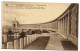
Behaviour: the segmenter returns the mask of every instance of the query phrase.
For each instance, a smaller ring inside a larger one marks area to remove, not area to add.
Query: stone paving
[[[64,38],[64,37],[57,33],[52,31],[49,31],[49,33],[43,33],[39,35],[38,34],[38,38],[30,44],[25,47],[24,49],[29,49],[32,50],[30,49],[34,50],[32,49],[37,50],[77,50],[78,49],[72,42],[67,39]],[[14,39],[14,37],[10,37],[13,39]],[[9,39],[8,38],[8,40],[9,40]],[[6,44],[5,43],[5,45],[6,45]]]
[[[33,42],[29,45],[24,48],[25,49],[26,49],[33,50],[31,49],[36,50],[44,50],[46,47],[49,40],[49,35],[48,37],[42,36],[44,37],[40,37],[35,41]]]
[[[72,42],[67,39],[64,38],[60,35],[56,33],[50,31],[50,35],[49,33],[50,37],[50,39],[45,49],[48,50],[77,50],[77,48]]]
[[[72,45],[74,44],[72,43],[67,39],[63,38],[60,34],[58,34],[55,32],[49,31],[50,33],[49,32],[50,39],[46,38],[48,39],[44,38],[47,36],[43,37],[38,38],[35,42],[34,42],[25,48],[26,49],[32,49],[45,50],[43,49],[48,50],[76,50],[78,49],[74,46],[76,45]],[[48,40],[49,40],[49,41],[48,42]]]
[[[55,33],[51,32],[50,33],[50,39],[45,49],[48,50],[64,50],[64,49],[61,43],[61,40],[65,39],[60,35],[54,32]]]

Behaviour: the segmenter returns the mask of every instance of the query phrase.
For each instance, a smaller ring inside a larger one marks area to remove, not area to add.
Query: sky
[[[36,3],[32,2],[34,3],[26,2],[25,3],[23,2],[24,3],[18,2],[20,3],[16,2],[3,2],[2,7],[2,25],[12,25],[12,21],[15,20],[15,17],[17,21],[18,20],[20,24],[32,24],[43,23],[51,21],[55,19],[61,15],[70,5],[72,3]],[[24,5],[28,5],[26,6],[22,6]],[[21,4],[23,5],[19,5],[20,4]]]

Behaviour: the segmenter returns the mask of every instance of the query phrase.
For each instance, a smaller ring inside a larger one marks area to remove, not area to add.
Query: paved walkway
[[[61,43],[62,42],[60,41],[65,39],[60,35],[54,32],[54,33],[50,31],[50,39],[48,43],[46,48],[44,49],[49,50],[64,50],[64,49]]]
[[[29,45],[28,46],[27,45],[25,49],[32,49],[45,50],[43,49],[48,50],[77,50],[77,49],[74,44],[70,41],[66,39],[64,39],[61,35],[56,33],[56,32],[49,31],[50,33],[49,32],[50,40],[49,37],[44,36],[46,37],[40,37],[35,41]]]
[[[31,45],[25,46],[27,47],[23,49],[32,49],[37,50],[35,49],[40,50],[44,50],[46,47],[49,40],[49,37],[48,37],[42,36],[44,37],[40,37],[35,41],[30,44]]]
[[[77,50],[77,47],[70,41],[66,39],[65,39],[60,35],[54,32],[51,32],[50,30],[50,39],[45,49],[48,50]]]

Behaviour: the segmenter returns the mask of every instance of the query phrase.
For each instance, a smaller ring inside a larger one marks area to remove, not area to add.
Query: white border
[[[2,1],[10,1],[23,2],[41,2],[54,3],[79,3],[80,4],[79,2],[80,2],[80,0],[0,0],[0,41],[1,41],[1,5]],[[79,46],[80,48],[80,35],[78,37],[78,43],[79,47],[78,45],[78,50],[80,50]],[[79,26],[78,24],[79,32],[78,30],[79,33],[77,34],[80,34],[80,27],[79,28],[80,22],[80,18],[78,19],[79,21]],[[6,50],[7,49],[2,49],[1,50],[0,48],[0,50],[1,51],[6,51]],[[13,51],[14,50],[10,50],[8,48],[7,51]],[[1,43],[1,42],[0,43],[0,47],[1,49]],[[80,12],[80,8],[79,9],[79,13]],[[52,51],[56,51],[58,50],[54,50]],[[80,5],[79,4],[79,8],[80,7]],[[20,51],[20,50],[18,50],[16,51]],[[22,49],[21,51],[24,51]],[[80,17],[80,13],[79,14]],[[60,51],[59,49],[58,51]],[[68,51],[70,51],[69,49]],[[31,51],[31,50],[30,49],[30,51]],[[35,51],[35,50],[34,49],[34,51]],[[65,49],[65,51],[66,51],[66,50]],[[72,49],[72,51],[73,51],[73,50]]]

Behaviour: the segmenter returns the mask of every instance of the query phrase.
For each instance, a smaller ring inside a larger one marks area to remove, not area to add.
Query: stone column
[[[62,24],[62,18],[61,21],[61,35],[63,33],[62,30],[63,29]]]
[[[68,23],[67,30],[67,34],[69,34],[69,13],[68,15]]]
[[[66,17],[66,37],[67,35],[67,15]]]
[[[61,18],[60,20],[60,34],[62,30],[61,22]]]
[[[60,20],[60,34],[61,32],[61,18]]]
[[[58,20],[58,31],[60,34],[60,20]]]
[[[65,34],[66,29],[65,24],[66,26],[65,16],[64,19],[64,36],[66,33]]]
[[[65,24],[64,26],[65,22],[64,17],[63,19],[63,35],[65,32],[64,33],[65,29]]]
[[[66,36],[68,33],[68,16],[67,14],[66,21]]]
[[[67,18],[66,20],[67,17],[65,15],[65,36],[67,35],[66,31],[67,33],[67,20],[66,22]]]

